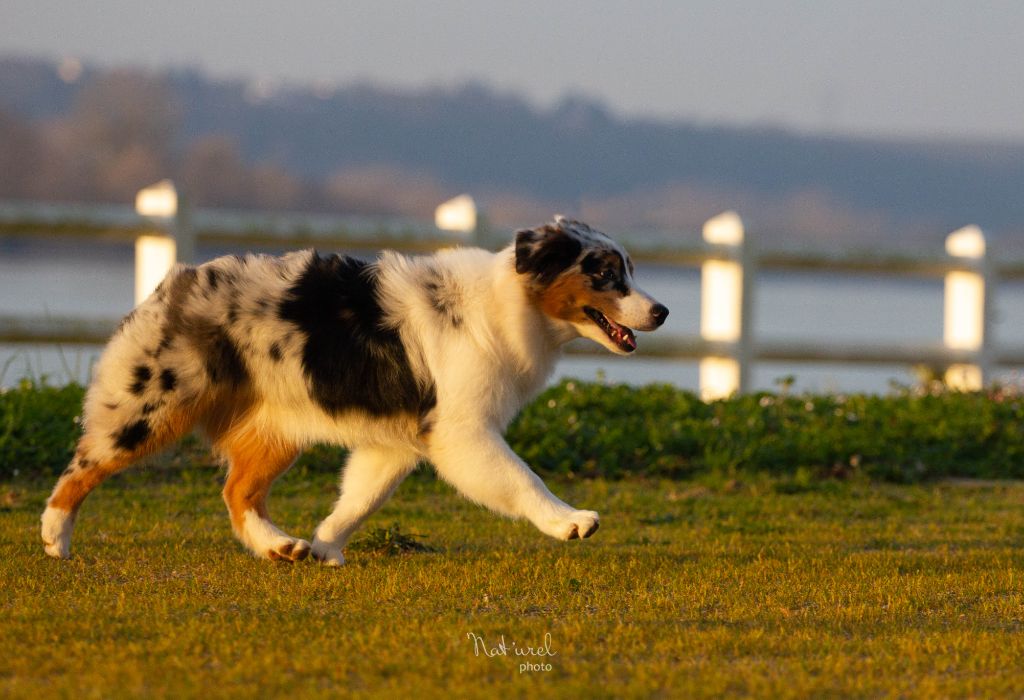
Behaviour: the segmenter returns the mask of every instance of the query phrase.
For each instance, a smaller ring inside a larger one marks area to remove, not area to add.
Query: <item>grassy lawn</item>
[[[254,560],[233,541],[219,494],[219,474],[199,470],[168,476],[138,472],[113,479],[85,503],[68,563],[45,559],[36,530],[48,485],[8,481],[0,489],[0,697],[334,697],[345,695],[388,697],[564,697],[865,696],[1022,696],[1024,686],[1024,483],[951,483],[910,486],[749,478],[738,482],[578,481],[551,485],[572,503],[601,511],[603,528],[588,542],[554,543],[524,524],[498,519],[428,478],[413,478],[363,530],[400,523],[403,532],[422,533],[437,552],[387,556],[350,550],[348,566],[336,571],[308,562],[289,565]],[[307,537],[334,497],[333,477],[299,472],[285,476],[270,503],[279,525]],[[504,639],[509,655],[475,655],[471,632],[493,649]],[[514,650],[546,644],[553,656],[518,658]],[[521,673],[524,660],[540,666]]]

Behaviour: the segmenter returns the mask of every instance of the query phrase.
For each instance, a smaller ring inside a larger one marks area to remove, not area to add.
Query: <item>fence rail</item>
[[[701,269],[701,327],[699,336],[657,336],[645,339],[641,352],[646,357],[667,360],[699,360],[701,394],[708,400],[747,389],[750,366],[759,361],[926,365],[944,372],[948,384],[963,389],[979,389],[996,366],[1024,367],[1024,348],[992,347],[991,338],[992,296],[1001,280],[1024,280],[1024,261],[996,262],[987,254],[984,234],[972,225],[949,235],[944,255],[829,254],[754,250],[748,243],[740,216],[729,211],[706,222],[702,244],[685,248],[632,246],[631,252],[637,261]],[[137,299],[149,294],[174,259],[193,261],[196,243],[230,248],[315,246],[332,249],[367,250],[388,247],[406,253],[426,252],[468,239],[426,223],[400,219],[377,219],[297,214],[273,215],[245,212],[190,211],[177,205],[176,192],[171,206],[158,215],[146,214],[146,208],[74,205],[0,204],[0,237],[74,236],[103,241],[136,243]],[[766,269],[943,278],[945,282],[944,339],[922,344],[818,343],[757,340],[751,332],[757,272]],[[118,323],[112,319],[0,316],[0,342],[36,344],[103,344]],[[470,240],[489,247],[505,243],[509,237],[478,229]],[[576,355],[604,354],[593,344],[574,341],[567,350]]]

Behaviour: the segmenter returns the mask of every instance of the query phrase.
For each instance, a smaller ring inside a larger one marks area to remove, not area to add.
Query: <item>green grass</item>
[[[418,477],[408,482],[363,531],[381,530],[338,571],[307,562],[291,565],[254,560],[233,541],[219,495],[219,476],[210,469],[177,474],[133,472],[107,482],[85,503],[68,563],[44,558],[36,529],[46,490],[39,482],[8,481],[0,491],[0,697],[449,697],[717,697],[727,693],[771,697],[840,696],[1020,697],[1024,691],[1024,484],[1009,482],[901,485],[774,477],[689,481],[571,481],[552,485],[572,503],[601,511],[603,527],[592,540],[561,543],[546,539],[526,524],[502,520],[455,496],[446,486]],[[270,504],[279,524],[306,537],[332,504],[334,477],[300,470],[283,478]],[[547,634],[553,656],[534,659],[552,670],[519,673],[520,657],[475,655],[469,632],[493,644],[542,646]],[[372,543],[400,540],[406,533],[437,551],[388,555]]]

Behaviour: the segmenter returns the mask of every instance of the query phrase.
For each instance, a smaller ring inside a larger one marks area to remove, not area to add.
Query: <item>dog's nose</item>
[[[669,309],[660,303],[653,306],[651,312],[653,318],[657,326],[661,326],[665,321],[669,313]]]

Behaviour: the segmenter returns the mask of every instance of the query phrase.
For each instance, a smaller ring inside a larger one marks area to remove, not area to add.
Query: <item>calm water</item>
[[[901,280],[888,277],[761,273],[755,297],[754,336],[763,339],[852,342],[939,342],[942,336],[942,285],[940,280]],[[75,316],[117,319],[131,309],[133,292],[133,253],[130,246],[64,244],[47,247],[25,241],[0,242],[0,314]],[[772,389],[780,376],[795,375],[798,388],[817,391],[856,391],[887,392],[891,382],[912,383],[915,379],[909,368],[898,366],[848,366],[825,364],[759,363],[752,372],[754,388]],[[24,376],[48,375],[55,384],[73,378],[85,382],[99,349],[91,346],[33,347],[0,345],[0,384],[9,385]],[[667,381],[688,389],[697,389],[696,362],[666,362],[610,356],[606,359],[567,359],[559,365],[558,375],[636,383]],[[696,271],[651,266],[638,270],[639,283],[672,310],[664,332],[695,336],[699,327],[699,278]],[[998,289],[994,334],[997,344],[1019,347],[1024,344],[1024,285],[1004,285]],[[206,259],[227,251],[203,250],[200,255]],[[1000,378],[1017,380],[1014,373],[1002,372]],[[644,335],[637,337],[642,352]]]

